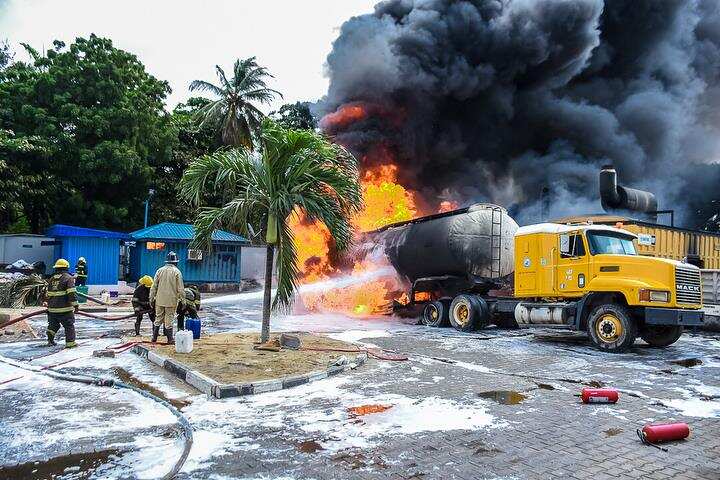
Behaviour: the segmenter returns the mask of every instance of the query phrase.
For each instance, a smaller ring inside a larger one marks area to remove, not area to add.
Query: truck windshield
[[[612,254],[637,255],[636,250],[634,245],[632,236],[627,236],[620,233],[600,231],[589,231],[587,235],[589,242],[590,250],[592,255],[603,254]]]

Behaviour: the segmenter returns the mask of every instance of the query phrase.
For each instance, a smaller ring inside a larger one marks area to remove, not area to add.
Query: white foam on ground
[[[664,406],[676,409],[685,416],[707,418],[720,418],[720,401],[713,398],[706,399],[698,398],[701,395],[713,396],[720,392],[720,388],[708,386],[700,383],[691,387],[695,390],[695,392],[681,388],[675,388],[675,390],[681,393],[684,398],[668,399],[660,400]]]
[[[487,413],[486,404],[477,400],[467,403],[434,397],[414,398],[393,394],[374,395],[366,394],[367,384],[360,389],[345,389],[352,380],[348,377],[335,377],[286,390],[271,392],[246,398],[217,401],[199,399],[183,410],[193,424],[215,424],[213,432],[241,434],[245,429],[252,430],[258,427],[285,429],[292,431],[299,429],[307,433],[308,438],[314,438],[329,452],[350,447],[360,447],[367,448],[380,443],[384,437],[428,431],[453,430],[470,430],[498,426],[493,416]],[[368,404],[393,405],[388,411],[355,418],[348,412],[347,408]],[[221,450],[225,453],[240,450],[247,447],[240,439],[225,444]],[[217,418],[222,418],[224,423],[218,423]]]
[[[326,334],[327,336],[334,339],[351,343],[357,343],[363,339],[380,338],[389,337],[392,335],[386,330],[347,330],[342,332]]]

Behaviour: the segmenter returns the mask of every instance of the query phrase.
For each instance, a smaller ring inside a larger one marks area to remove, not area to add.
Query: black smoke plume
[[[549,216],[602,212],[597,190],[600,165],[615,164],[623,184],[656,193],[660,209],[674,209],[684,226],[699,227],[710,216],[720,194],[720,16],[718,0],[388,0],[377,4],[373,13],[352,18],[343,25],[326,63],[330,82],[328,94],[317,106],[318,115],[331,114],[346,104],[362,106],[366,114],[347,122],[324,122],[326,130],[362,158],[380,145],[393,151],[402,167],[403,181],[429,198],[498,202],[508,206],[522,224],[540,219],[542,189],[549,195]]]

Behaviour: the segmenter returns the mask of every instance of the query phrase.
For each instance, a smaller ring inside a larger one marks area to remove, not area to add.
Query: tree
[[[194,119],[198,110],[206,105],[211,101],[200,97],[193,97],[183,104],[178,104],[171,114],[170,125],[173,141],[171,155],[162,158],[151,166],[154,168],[152,184],[154,194],[151,199],[150,214],[150,223],[155,223],[163,221],[170,221],[182,223],[191,223],[195,216],[195,211],[183,202],[178,202],[178,184],[186,168],[198,157],[214,152],[219,144],[219,135],[209,127],[198,127]]]
[[[0,42],[0,70],[4,68],[11,63],[14,56],[10,48],[9,44],[7,40]]]
[[[315,130],[317,127],[317,122],[315,118],[312,114],[309,107],[310,102],[297,102],[294,104],[285,104],[277,112],[271,112],[270,117],[279,124],[287,128]]]
[[[164,110],[164,101],[170,90],[168,84],[149,75],[134,55],[115,48],[110,40],[91,35],[88,39],[79,38],[68,47],[59,41],[44,55],[25,45],[33,61],[14,62],[0,72],[0,128],[12,132],[16,142],[30,141],[35,148],[31,150],[6,149],[0,152],[7,164],[13,167],[18,181],[29,186],[19,198],[19,215],[26,218],[33,232],[38,232],[49,223],[58,222],[103,228],[130,229],[142,224],[144,200],[150,184],[154,166],[170,157],[174,131],[169,126],[169,116]]]
[[[222,142],[226,145],[235,147],[242,146],[252,149],[255,142],[259,136],[259,132],[264,115],[254,104],[256,102],[262,104],[268,104],[277,96],[283,97],[279,92],[268,88],[265,82],[268,77],[272,78],[265,68],[258,65],[255,60],[255,56],[244,60],[237,59],[234,65],[232,78],[228,79],[224,71],[220,66],[216,66],[216,71],[220,84],[216,85],[203,80],[195,80],[190,85],[190,91],[209,92],[217,98],[199,110],[197,118],[200,127],[210,126],[221,133]]]
[[[297,284],[298,272],[296,251],[288,220],[300,211],[310,219],[324,222],[341,252],[351,243],[352,229],[349,218],[361,208],[362,201],[357,160],[344,148],[327,140],[322,134],[308,130],[287,129],[267,119],[263,124],[257,152],[240,148],[220,151],[197,159],[186,171],[180,185],[180,196],[192,204],[202,208],[195,222],[194,247],[210,250],[211,236],[215,229],[222,228],[239,232],[247,237],[264,238],[267,248],[261,341],[268,342],[274,251],[278,249],[277,268],[277,290],[271,309],[289,306]],[[207,190],[224,192],[223,204],[214,207],[202,205],[203,196]]]

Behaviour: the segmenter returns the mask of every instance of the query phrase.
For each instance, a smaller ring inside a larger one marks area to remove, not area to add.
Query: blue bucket
[[[186,318],[185,321],[185,329],[192,331],[194,340],[200,339],[201,333],[201,323],[200,319]]]

